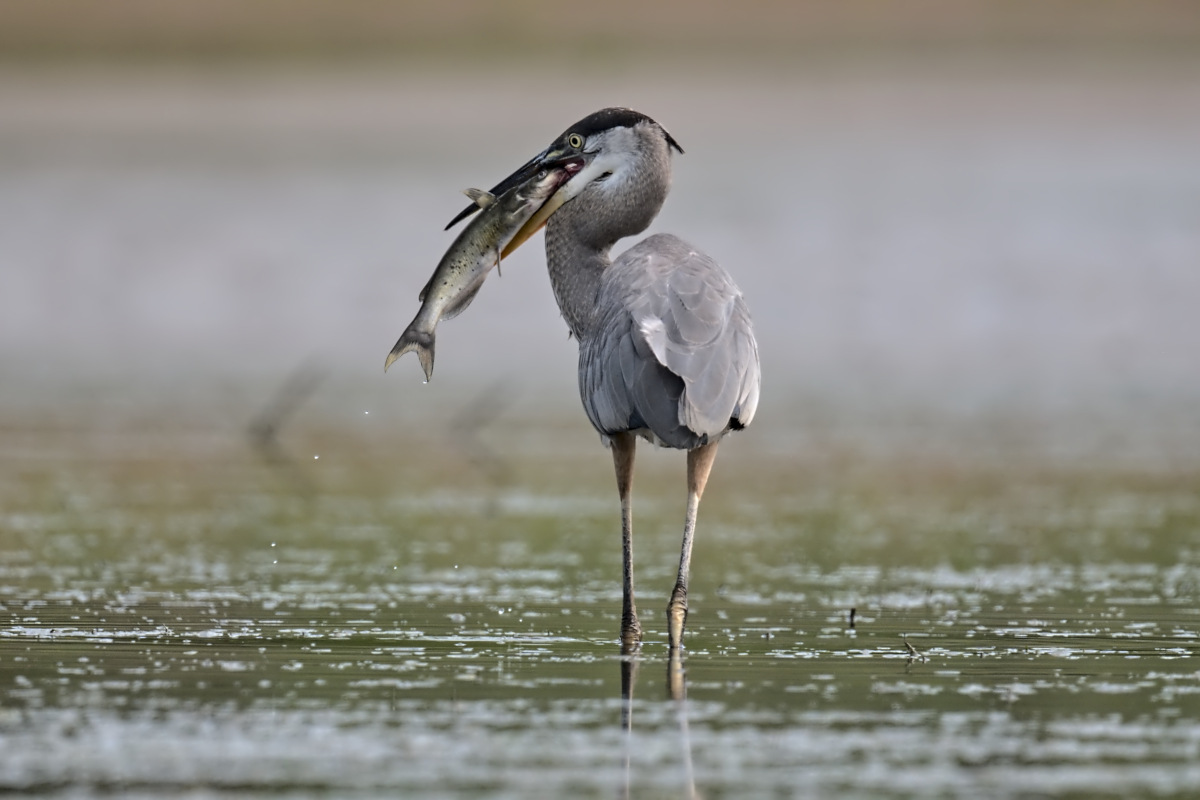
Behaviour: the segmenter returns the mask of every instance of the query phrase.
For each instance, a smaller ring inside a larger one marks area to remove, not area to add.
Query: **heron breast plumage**
[[[729,275],[711,258],[674,235],[658,234],[641,241],[618,257],[602,274],[596,306],[599,317],[586,340],[580,340],[580,394],[588,417],[603,437],[630,430],[668,447],[691,449],[720,438],[726,431],[749,425],[757,407],[760,377],[757,347],[748,311],[741,294]]]

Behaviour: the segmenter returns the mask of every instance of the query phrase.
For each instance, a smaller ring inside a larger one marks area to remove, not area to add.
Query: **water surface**
[[[518,457],[510,484],[498,487],[465,459],[442,465],[463,470],[456,489],[396,456],[378,456],[358,470],[304,464],[308,495],[236,438],[195,447],[161,438],[161,450],[138,450],[99,466],[29,458],[7,479],[0,554],[0,741],[0,785],[15,792],[168,796],[203,790],[242,795],[386,796],[687,796],[691,782],[706,797],[830,796],[847,797],[1189,796],[1200,788],[1200,672],[1197,668],[1200,507],[1189,479],[1113,476],[1080,469],[1030,480],[1019,475],[910,473],[903,482],[866,464],[807,485],[794,465],[747,459],[732,442],[707,500],[696,552],[686,656],[686,699],[669,692],[663,608],[674,575],[682,464],[667,458],[644,459],[638,509],[638,581],[646,641],[633,663],[633,698],[625,705],[618,645],[619,532],[605,454]],[[377,489],[381,473],[410,488]]]

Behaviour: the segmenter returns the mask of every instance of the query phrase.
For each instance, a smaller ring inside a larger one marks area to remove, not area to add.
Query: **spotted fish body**
[[[416,351],[427,381],[432,377],[436,326],[441,319],[450,319],[464,311],[475,297],[491,269],[499,266],[501,252],[521,228],[570,175],[561,169],[549,169],[541,172],[525,183],[514,187],[497,197],[485,191],[470,188],[465,192],[481,210],[450,246],[429,281],[420,293],[421,309],[393,347],[385,362],[385,370],[402,355],[410,351]]]

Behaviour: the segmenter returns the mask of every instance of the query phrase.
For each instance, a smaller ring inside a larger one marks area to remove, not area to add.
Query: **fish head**
[[[524,204],[538,204],[545,203],[572,177],[584,167],[585,161],[580,157],[570,157],[543,165],[531,178],[515,187],[515,195]]]
[[[672,149],[682,153],[682,148],[664,128],[648,116],[628,108],[606,108],[589,115],[565,130],[545,149],[520,167],[491,190],[496,197],[515,189],[534,203],[546,192],[544,202],[503,249],[503,255],[507,256],[546,224],[548,220],[560,207],[583,191],[595,180],[602,180],[629,167],[631,149],[643,145],[647,136],[656,141],[665,156]],[[448,225],[447,229],[477,210],[478,206],[473,205],[462,212]],[[634,131],[643,138],[640,143]]]

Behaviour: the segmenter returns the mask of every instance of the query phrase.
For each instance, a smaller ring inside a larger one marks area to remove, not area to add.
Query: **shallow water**
[[[1193,479],[1109,476],[1083,467],[1055,474],[898,472],[861,463],[814,481],[789,462],[754,458],[731,442],[706,500],[695,558],[686,655],[686,697],[670,692],[663,613],[677,547],[677,460],[652,452],[643,457],[637,520],[638,587],[646,635],[626,709],[616,634],[620,601],[617,519],[604,453],[514,458],[515,475],[501,487],[463,461],[454,490],[394,454],[429,446],[397,441],[354,468],[307,465],[305,491],[234,438],[204,444],[162,437],[154,447],[113,448],[107,461],[28,456],[10,462],[0,529],[0,786],[16,793],[222,796],[688,796],[690,782],[704,797],[848,797],[1189,796],[1200,789],[1200,671],[1197,667],[1200,517]],[[331,436],[324,461],[339,457]]]

